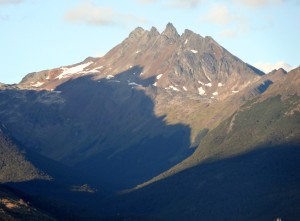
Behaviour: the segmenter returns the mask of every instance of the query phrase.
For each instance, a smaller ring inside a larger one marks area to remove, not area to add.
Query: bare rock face
[[[264,73],[245,63],[230,53],[210,37],[203,37],[189,30],[185,30],[183,34],[179,35],[175,27],[169,22],[164,31],[160,34],[154,26],[149,31],[139,27],[132,31],[125,40],[110,51],[103,58],[90,58],[78,64],[41,72],[28,74],[22,81],[21,85],[38,89],[53,89],[58,85],[69,79],[93,74],[97,79],[106,78],[111,78],[138,65],[142,70],[138,77],[142,79],[152,79],[147,87],[153,86],[167,90],[189,94],[197,94],[202,97],[217,100],[221,100],[241,90],[246,87],[252,82],[257,81]]]
[[[180,37],[176,29],[173,25],[174,24],[168,23],[165,29],[161,34],[161,35],[166,37],[167,40],[169,40],[168,43],[171,44],[175,42],[176,42],[176,40]]]
[[[257,81],[264,73],[245,63],[230,53],[216,42],[210,37],[204,37],[187,30],[180,36],[174,26],[169,23],[161,34],[154,27],[149,31],[139,28],[135,29],[121,44],[117,46],[101,59],[97,64],[103,66],[106,73],[110,72],[113,76],[133,66],[140,66],[143,70],[140,76],[142,78],[154,78],[153,86],[184,93],[197,94],[203,97],[219,99],[223,99],[244,88],[254,81]]]

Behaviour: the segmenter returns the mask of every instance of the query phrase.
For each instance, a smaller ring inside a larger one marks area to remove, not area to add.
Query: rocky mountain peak
[[[280,68],[276,71],[282,73],[283,74],[287,74],[287,71],[285,69],[281,68]]]
[[[267,74],[270,75],[279,75],[277,76],[282,75],[286,75],[287,73],[287,71],[282,68],[278,68],[280,69],[275,69]]]
[[[154,27],[152,27],[149,33],[150,38],[151,37],[155,37],[159,35],[160,35],[160,34],[156,28]]]
[[[204,38],[207,43],[213,44],[219,46],[221,46],[210,36],[205,36],[205,38]]]
[[[168,23],[166,26],[165,30],[162,32],[162,35],[164,35],[168,37],[169,38],[175,38],[179,37],[179,35],[176,29],[173,25],[172,23]]]
[[[141,80],[150,79],[148,83],[142,86],[153,88],[158,88],[166,91],[170,90],[176,93],[193,94],[202,98],[215,99],[222,99],[232,95],[243,89],[250,82],[258,80],[259,70],[245,63],[230,53],[216,42],[212,37],[203,37],[188,29],[180,36],[173,24],[168,23],[164,31],[160,34],[156,28],[152,27],[150,31],[139,27],[132,31],[126,39],[101,58],[88,58],[84,61],[74,65],[61,67],[52,70],[34,73],[27,75],[22,82],[26,86],[33,88],[44,89],[53,89],[60,84],[71,78],[76,78],[87,75],[92,75],[97,77],[97,79],[106,79],[110,80],[112,78],[119,83],[130,84],[134,81],[137,85]],[[126,79],[117,79],[120,73],[126,73]],[[142,67],[142,71],[138,72],[134,67]]]
[[[198,35],[197,34],[190,30],[189,29],[185,29],[182,35],[180,36],[183,38],[188,38],[194,35]],[[198,36],[200,36],[199,34]]]
[[[135,40],[141,37],[145,32],[145,30],[143,28],[139,27],[138,27],[132,31],[129,35],[129,39]]]

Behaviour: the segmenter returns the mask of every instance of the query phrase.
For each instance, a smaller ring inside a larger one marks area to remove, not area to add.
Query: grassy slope
[[[300,113],[296,112],[292,114],[289,113],[293,107],[297,106],[300,102],[299,97],[293,96],[288,99],[282,100],[278,95],[277,97],[273,97],[261,102],[256,103],[250,102],[241,107],[241,109],[231,117],[221,124],[206,137],[202,144],[197,150],[194,157],[198,158],[199,160],[214,157],[224,157],[242,153],[261,146],[270,146],[283,143],[296,142],[300,142],[300,130],[299,126],[300,120]]]
[[[38,169],[28,160],[24,151],[22,152],[14,141],[0,129],[0,183],[7,182],[18,182],[31,180],[36,179],[50,179],[50,177],[44,174]]]

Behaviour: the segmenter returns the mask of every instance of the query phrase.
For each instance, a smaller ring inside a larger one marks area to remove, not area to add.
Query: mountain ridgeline
[[[25,195],[34,205],[37,211],[45,211],[45,219],[64,220],[272,220],[278,218],[285,220],[298,220],[300,216],[300,161],[300,67],[288,72],[282,69],[266,74],[233,55],[210,37],[203,37],[189,30],[180,35],[170,22],[161,34],[154,26],[150,31],[138,27],[122,42],[100,58],[88,58],[77,64],[27,74],[19,84],[13,85],[0,84],[0,181],[4,187]],[[7,218],[12,213],[1,201]]]

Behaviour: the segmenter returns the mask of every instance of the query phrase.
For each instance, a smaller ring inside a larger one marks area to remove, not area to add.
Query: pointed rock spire
[[[283,68],[279,68],[277,71],[283,74],[287,74],[287,71]]]
[[[162,33],[162,35],[164,35],[168,37],[169,38],[175,38],[179,36],[177,31],[175,27],[174,27],[172,23],[168,23],[165,29]]]
[[[160,35],[160,34],[156,28],[154,27],[152,27],[149,33],[150,38],[151,37],[154,37]]]

